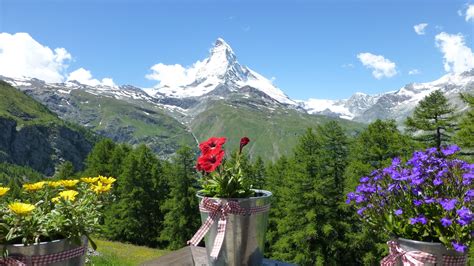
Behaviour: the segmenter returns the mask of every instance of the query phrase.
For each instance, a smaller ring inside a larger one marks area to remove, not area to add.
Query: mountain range
[[[351,134],[364,127],[363,123],[369,123],[377,119],[394,119],[400,123],[409,115],[420,100],[434,90],[442,90],[451,102],[455,103],[461,110],[465,107],[459,97],[459,92],[474,93],[474,70],[458,74],[448,74],[433,82],[409,84],[396,91],[375,95],[357,93],[345,100],[332,100],[310,99],[306,101],[291,99],[268,79],[238,62],[237,57],[230,46],[224,40],[219,38],[211,49],[209,57],[196,63],[188,69],[186,77],[179,80],[163,81],[155,88],[139,88],[131,85],[115,86],[91,86],[72,81],[61,83],[47,83],[38,79],[0,77],[13,86],[29,95],[46,106],[64,120],[79,124],[116,141],[133,144],[144,143],[150,146],[157,154],[166,157],[173,153],[182,144],[196,147],[196,143],[214,135],[225,136],[229,139],[227,147],[237,148],[240,137],[247,136],[252,140],[249,151],[251,156],[261,156],[271,161],[288,153],[296,143],[296,136],[301,134],[308,128],[335,119]]]

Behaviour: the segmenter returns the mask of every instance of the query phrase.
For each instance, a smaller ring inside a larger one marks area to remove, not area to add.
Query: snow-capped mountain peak
[[[201,61],[198,61],[185,70],[190,80],[187,85],[175,86],[164,85],[153,89],[144,89],[147,93],[153,96],[161,94],[169,97],[178,98],[199,97],[210,93],[220,85],[224,85],[230,91],[238,91],[242,88],[248,86],[257,89],[276,101],[285,104],[296,105],[296,103],[287,96],[268,79],[254,71],[239,63],[236,56],[231,47],[224,39],[218,38],[211,49],[209,57]]]

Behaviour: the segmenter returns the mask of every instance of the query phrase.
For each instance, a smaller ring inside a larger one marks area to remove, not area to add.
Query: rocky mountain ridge
[[[430,93],[437,90],[441,90],[451,103],[457,106],[458,110],[462,111],[466,106],[459,97],[459,93],[474,93],[474,68],[473,70],[457,74],[448,74],[435,81],[423,83],[415,83],[409,84],[396,91],[389,92],[376,95],[369,95],[362,93],[356,93],[351,98],[344,100],[326,100],[310,99],[307,101],[299,101],[300,105],[311,114],[321,114],[349,119],[365,123],[370,123],[377,119],[393,119],[400,123],[408,116],[412,113],[418,102]]]

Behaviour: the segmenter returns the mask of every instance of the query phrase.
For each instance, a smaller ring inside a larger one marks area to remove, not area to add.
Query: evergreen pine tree
[[[187,240],[191,238],[200,225],[200,220],[198,208],[198,201],[196,196],[197,176],[196,172],[194,168],[195,162],[195,156],[190,147],[183,147],[178,150],[176,155],[173,159],[171,167],[170,180],[170,190],[169,197],[161,207],[161,210],[165,213],[164,222],[164,227],[159,240],[167,241],[169,249],[178,249],[186,245]]]
[[[111,176],[114,170],[111,164],[111,159],[116,145],[111,139],[105,139],[98,142],[91,151],[86,159],[86,169],[84,172],[85,175],[94,176],[100,175],[107,176]]]
[[[455,142],[463,148],[462,152],[467,155],[474,155],[474,95],[465,94],[461,94],[461,98],[469,105],[469,109],[462,117],[459,124],[459,130],[455,136]]]
[[[117,189],[116,194],[117,200],[109,208],[106,214],[105,221],[105,232],[110,239],[130,242],[135,244],[144,245],[155,247],[159,245],[159,234],[163,227],[164,216],[159,207],[163,204],[167,194],[167,187],[161,163],[150,149],[143,144],[136,149],[129,153],[124,162],[123,172],[117,179]]]
[[[321,178],[322,156],[321,141],[311,129],[308,129],[306,133],[301,137],[295,150],[292,169],[292,177],[286,180],[286,189],[281,191],[280,197],[282,198],[280,207],[284,209],[282,215],[277,223],[278,235],[279,237],[272,248],[273,256],[281,260],[292,262],[302,265],[314,265],[317,263],[324,263],[324,257],[322,247],[318,242],[318,230],[324,221],[321,217],[327,212],[322,204],[326,197],[321,193],[325,186],[330,185],[328,181]]]
[[[263,160],[259,155],[252,167],[252,176],[251,178],[253,183],[252,184],[253,188],[258,189],[262,189],[265,187],[266,177],[265,168],[265,164]]]
[[[406,124],[408,130],[415,133],[415,139],[423,142],[430,146],[436,147],[439,149],[441,145],[449,141],[456,125],[455,123],[456,117],[454,114],[455,108],[450,104],[449,104],[447,99],[440,90],[438,90],[431,93],[419,102],[418,106],[415,109],[412,117],[408,117],[405,124]]]
[[[54,176],[57,179],[68,179],[72,178],[75,172],[74,169],[74,165],[69,161],[65,161],[59,165],[57,171]]]
[[[351,144],[349,164],[347,170],[347,180],[349,189],[353,190],[360,177],[368,174],[373,170],[389,165],[393,157],[409,158],[418,147],[419,145],[408,137],[399,131],[394,120],[383,121],[377,120],[368,126],[365,130],[361,132]]]
[[[288,186],[288,182],[293,176],[292,168],[293,164],[284,156],[281,156],[275,163],[268,166],[267,173],[268,177],[265,184],[265,189],[271,191],[273,195],[272,198],[268,224],[266,235],[266,247],[265,249],[266,257],[276,258],[280,258],[278,249],[275,244],[282,236],[285,232],[290,230],[286,228],[279,227],[282,218],[287,216],[287,208],[285,200],[291,192],[290,188]]]

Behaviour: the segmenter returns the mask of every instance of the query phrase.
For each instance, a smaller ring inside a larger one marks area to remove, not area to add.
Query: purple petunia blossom
[[[364,177],[360,178],[360,183],[366,183],[371,179],[368,177]]]
[[[464,202],[470,202],[474,197],[474,190],[472,189],[471,189],[467,191],[465,195]]]
[[[474,180],[474,172],[466,172],[468,173],[464,173],[462,177],[463,181],[462,180],[463,185],[470,185],[472,180],[473,178]]]
[[[400,158],[396,157],[392,159],[392,165],[390,166],[394,167],[398,167],[399,166],[401,162]]]
[[[443,180],[439,178],[435,178],[433,181],[433,184],[436,186],[438,186],[442,184],[443,182]]]
[[[457,252],[464,253],[467,251],[467,246],[462,244],[462,243],[454,241],[451,242],[453,247]]]
[[[443,208],[444,209],[447,211],[449,211],[455,208],[456,202],[457,204],[457,199],[443,199],[439,202]]]
[[[440,220],[442,225],[445,227],[447,227],[451,225],[452,224],[452,220],[451,220],[446,217],[445,217]]]
[[[419,223],[423,224],[423,225],[427,223],[427,219],[422,215],[420,215],[420,216],[412,218],[410,218],[410,224],[415,224]]]
[[[355,198],[356,203],[361,203],[365,201],[367,199],[362,195],[357,195]]]
[[[435,203],[437,201],[433,198],[427,198],[423,201],[427,204]]]
[[[423,204],[423,201],[421,200],[413,200],[413,204],[416,206],[419,206]]]
[[[473,219],[473,215],[471,211],[467,208],[464,205],[462,208],[456,211],[456,212],[459,217],[459,219],[457,220],[460,225],[465,226],[469,224]]]
[[[363,212],[368,208],[365,207],[360,208],[358,211],[357,209],[357,214],[361,216],[363,215]]]
[[[450,146],[444,147],[441,151],[443,155],[448,156],[452,155],[459,151],[461,149],[456,145],[452,145]]]
[[[402,209],[398,209],[394,211],[394,214],[397,216],[401,216],[399,215],[403,214],[403,210]]]

